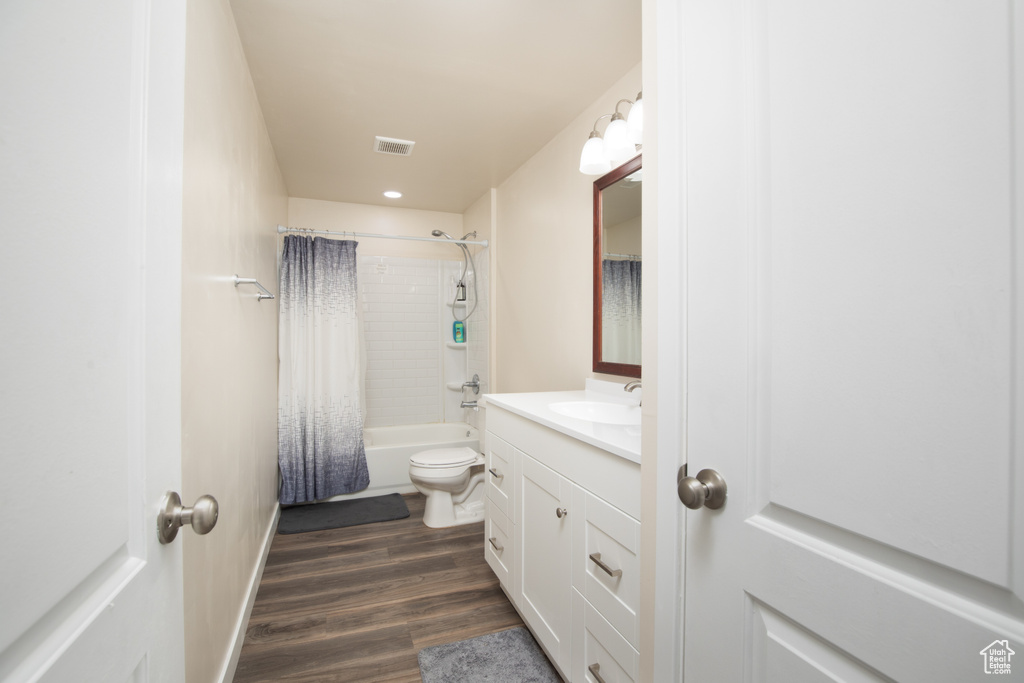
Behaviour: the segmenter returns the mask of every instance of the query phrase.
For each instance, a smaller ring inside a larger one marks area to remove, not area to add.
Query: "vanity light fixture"
[[[403,196],[401,192],[391,190],[383,192],[384,196],[391,199],[395,199],[399,198]]]
[[[636,144],[642,144],[643,124],[643,110],[642,91],[638,93],[627,118],[627,124],[629,128],[631,141]]]
[[[624,116],[617,111],[618,103],[615,112],[605,131],[605,143],[606,153],[609,158],[612,167],[616,167],[636,154],[635,143],[631,142],[629,128]],[[620,104],[629,101],[627,100],[620,100]]]
[[[594,127],[581,153],[580,172],[589,175],[603,175],[637,154],[637,147],[642,140],[642,91],[635,102],[624,98],[617,103],[614,114],[600,116],[595,122]],[[603,137],[597,130],[597,123],[606,118],[611,119],[606,128]],[[617,110],[625,102],[631,105],[628,119]]]
[[[611,169],[610,161],[606,153],[605,141],[597,130],[597,125],[602,119],[611,117],[611,115],[603,115],[596,120],[592,131],[581,152],[580,172],[589,175],[602,175]]]

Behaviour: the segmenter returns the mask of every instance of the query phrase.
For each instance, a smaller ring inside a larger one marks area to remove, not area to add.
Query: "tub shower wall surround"
[[[486,265],[477,265],[478,290],[484,295],[469,321],[467,342],[459,344],[453,343],[451,305],[462,262],[367,255],[361,245],[359,261],[359,288],[363,308],[366,357],[366,427],[374,427],[454,421],[475,421],[477,417],[474,411],[460,408],[462,397],[461,385],[475,373],[480,375],[482,386],[486,387],[488,343],[486,332]]]
[[[363,309],[366,368],[366,428],[443,422],[445,418],[443,399],[443,342],[439,308],[441,275],[445,265],[437,260],[370,256],[363,253],[359,257],[359,290]]]

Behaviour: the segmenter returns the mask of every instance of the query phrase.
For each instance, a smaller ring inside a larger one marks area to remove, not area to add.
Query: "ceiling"
[[[290,196],[296,197],[461,213],[489,189],[501,183],[641,60],[640,0],[230,0],[269,134]],[[384,155],[374,151],[375,135],[416,142],[411,156]],[[405,196],[393,201],[382,196],[384,190],[398,190]],[[590,130],[579,130],[581,148]]]

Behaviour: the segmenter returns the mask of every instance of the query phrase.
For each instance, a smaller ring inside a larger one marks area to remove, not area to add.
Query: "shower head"
[[[450,240],[456,241],[456,239],[447,233],[442,231],[438,229],[434,229],[431,233],[433,237],[444,237]],[[471,237],[475,238],[477,235],[477,231],[472,231],[463,236],[459,241],[464,241],[468,238]],[[460,244],[460,247],[465,246]]]

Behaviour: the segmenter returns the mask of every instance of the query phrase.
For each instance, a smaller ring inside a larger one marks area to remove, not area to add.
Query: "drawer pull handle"
[[[500,472],[493,468],[489,469],[490,474],[496,478],[503,479],[504,475],[500,473]]]
[[[492,537],[488,539],[490,543],[498,553],[503,551],[503,546],[499,545],[496,540],[496,537]]]
[[[610,576],[615,577],[619,577],[623,574],[621,569],[612,569],[601,560],[601,553],[594,553],[589,555],[589,559],[595,563],[599,567]]]
[[[606,683],[599,673],[600,669],[599,663],[594,663],[588,667],[588,670],[598,683]]]

